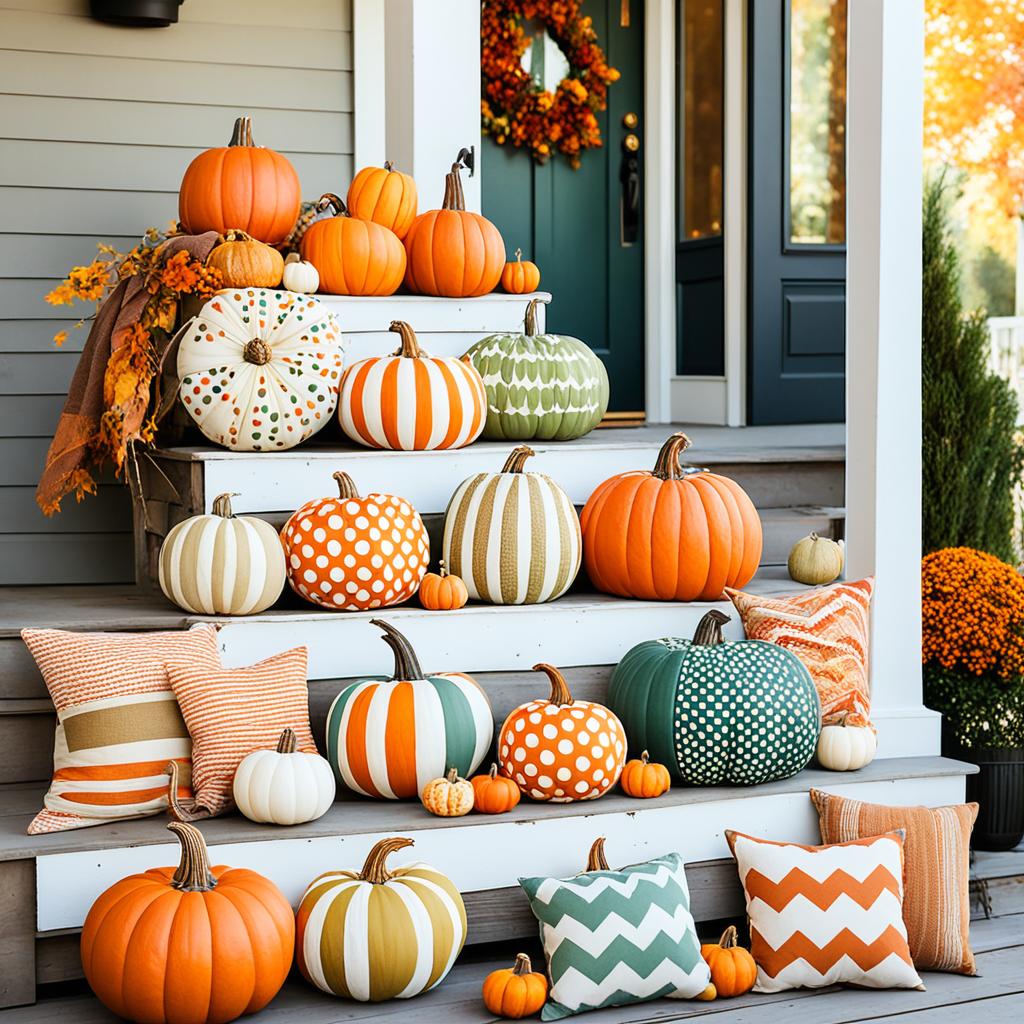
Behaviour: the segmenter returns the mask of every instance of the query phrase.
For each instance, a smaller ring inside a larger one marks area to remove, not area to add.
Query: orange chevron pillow
[[[738,867],[750,921],[751,951],[759,969],[754,991],[775,992],[798,988],[819,988],[843,982],[871,988],[923,988],[912,960],[903,918],[903,832],[896,831],[880,836],[820,847],[767,841],[727,830],[726,836]]]
[[[869,612],[874,582],[870,577],[859,581],[838,583],[780,597],[764,597],[727,588],[725,592],[736,607],[748,639],[760,639],[788,648],[805,664],[818,690],[822,711],[822,725],[828,725],[844,719],[848,725],[870,726],[870,695],[868,649],[870,621]]]

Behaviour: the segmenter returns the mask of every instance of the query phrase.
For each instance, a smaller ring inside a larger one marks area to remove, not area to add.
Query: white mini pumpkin
[[[345,344],[332,313],[315,298],[290,291],[251,288],[222,290],[209,300],[183,332],[177,359],[180,401],[209,440],[236,451],[275,451],[290,449],[321,429],[331,419],[337,404]]]
[[[275,750],[259,750],[248,755],[240,764],[234,776],[233,787],[234,800],[243,815],[254,822],[293,825],[315,820],[324,815],[334,801],[336,786],[333,772],[328,762],[317,754],[296,751],[296,735],[292,729],[286,727]]]
[[[835,771],[855,771],[869,764],[874,758],[877,748],[877,737],[874,729],[869,726],[853,726],[842,721],[822,727],[817,748],[817,758],[822,767]]]
[[[820,585],[830,583],[837,579],[843,570],[844,562],[844,549],[843,542],[821,537],[814,532],[794,543],[789,556],[787,566],[790,577],[797,582],[809,585]]]
[[[253,517],[234,517],[231,507],[231,494],[225,493],[214,498],[211,514],[194,516],[175,525],[168,533],[160,549],[158,562],[159,584],[166,597],[178,607],[195,614],[249,615],[263,611],[275,603],[282,593],[286,579],[285,555],[277,531],[266,521]]]
[[[298,253],[292,253],[285,259],[282,277],[282,284],[284,288],[290,291],[308,294],[314,294],[319,289],[319,273],[312,263],[302,260]]]

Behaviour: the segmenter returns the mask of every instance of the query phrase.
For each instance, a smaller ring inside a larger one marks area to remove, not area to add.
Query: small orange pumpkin
[[[347,195],[347,205],[353,217],[375,222],[393,231],[400,240],[404,238],[417,214],[418,203],[417,190],[414,179],[409,175],[395,170],[392,162],[386,161],[383,168],[370,166],[364,168],[357,173],[350,186]]]
[[[393,232],[377,223],[352,217],[341,198],[326,192],[317,203],[318,210],[334,209],[334,216],[314,222],[303,235],[300,245],[302,258],[312,264],[319,274],[321,293],[368,296],[385,296],[393,294],[401,284],[406,267],[406,254],[401,242]]]
[[[548,983],[545,974],[533,971],[529,955],[518,953],[513,967],[494,971],[485,978],[482,988],[483,1001],[488,1011],[498,1017],[513,1019],[518,1019],[535,1014],[541,1009],[547,999]]]
[[[711,981],[719,997],[733,997],[741,995],[751,990],[757,978],[757,965],[750,951],[738,945],[738,934],[735,926],[729,926],[723,933],[718,944],[708,943],[702,945],[701,954],[710,967]]]
[[[664,765],[650,762],[648,751],[644,750],[639,759],[632,759],[626,763],[621,778],[622,789],[628,796],[640,798],[655,798],[669,791],[671,783],[668,769]]]
[[[443,560],[441,560],[438,573],[428,572],[424,577],[419,589],[419,598],[422,606],[429,610],[456,610],[461,608],[468,602],[468,590],[464,581],[458,575],[449,574]]]
[[[524,294],[536,291],[540,282],[540,271],[534,262],[522,260],[522,250],[517,248],[515,254],[516,260],[505,263],[501,277],[501,284],[504,291],[513,294]]]
[[[281,284],[284,267],[284,259],[278,251],[239,229],[231,229],[223,236],[223,240],[210,252],[206,264],[220,271],[224,288],[241,288],[250,287],[275,289]]]
[[[493,814],[507,813],[519,803],[521,795],[519,787],[515,781],[503,775],[499,775],[497,764],[492,763],[489,773],[475,776],[471,779],[474,792],[474,809],[482,813]]]
[[[437,816],[450,817],[463,816],[474,808],[474,788],[468,780],[459,777],[456,768],[451,768],[446,777],[435,779],[427,783],[421,795],[421,802],[428,811]]]

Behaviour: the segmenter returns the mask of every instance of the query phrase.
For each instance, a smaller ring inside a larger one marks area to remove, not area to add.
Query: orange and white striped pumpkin
[[[343,430],[349,438],[368,447],[410,451],[458,448],[471,443],[481,434],[486,420],[486,394],[483,379],[471,364],[453,357],[432,357],[420,348],[412,326],[402,321],[393,321],[389,329],[401,336],[401,347],[391,355],[372,357],[357,362],[347,369],[342,377],[338,416]]]

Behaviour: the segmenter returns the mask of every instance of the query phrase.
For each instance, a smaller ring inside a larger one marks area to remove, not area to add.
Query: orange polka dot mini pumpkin
[[[291,516],[281,531],[290,585],[302,597],[325,608],[336,610],[367,610],[399,604],[416,593],[429,563],[429,539],[419,514],[406,499],[393,495],[372,493],[361,498],[351,478],[345,472],[335,472],[340,495],[309,501]]]
[[[597,703],[573,699],[561,671],[549,664],[537,664],[533,669],[546,673],[551,682],[551,698],[530,701],[513,710],[503,724],[498,741],[501,771],[516,781],[524,793],[537,800],[559,802],[595,799],[607,792],[619,779],[626,757],[626,736],[620,720],[607,708]]]

